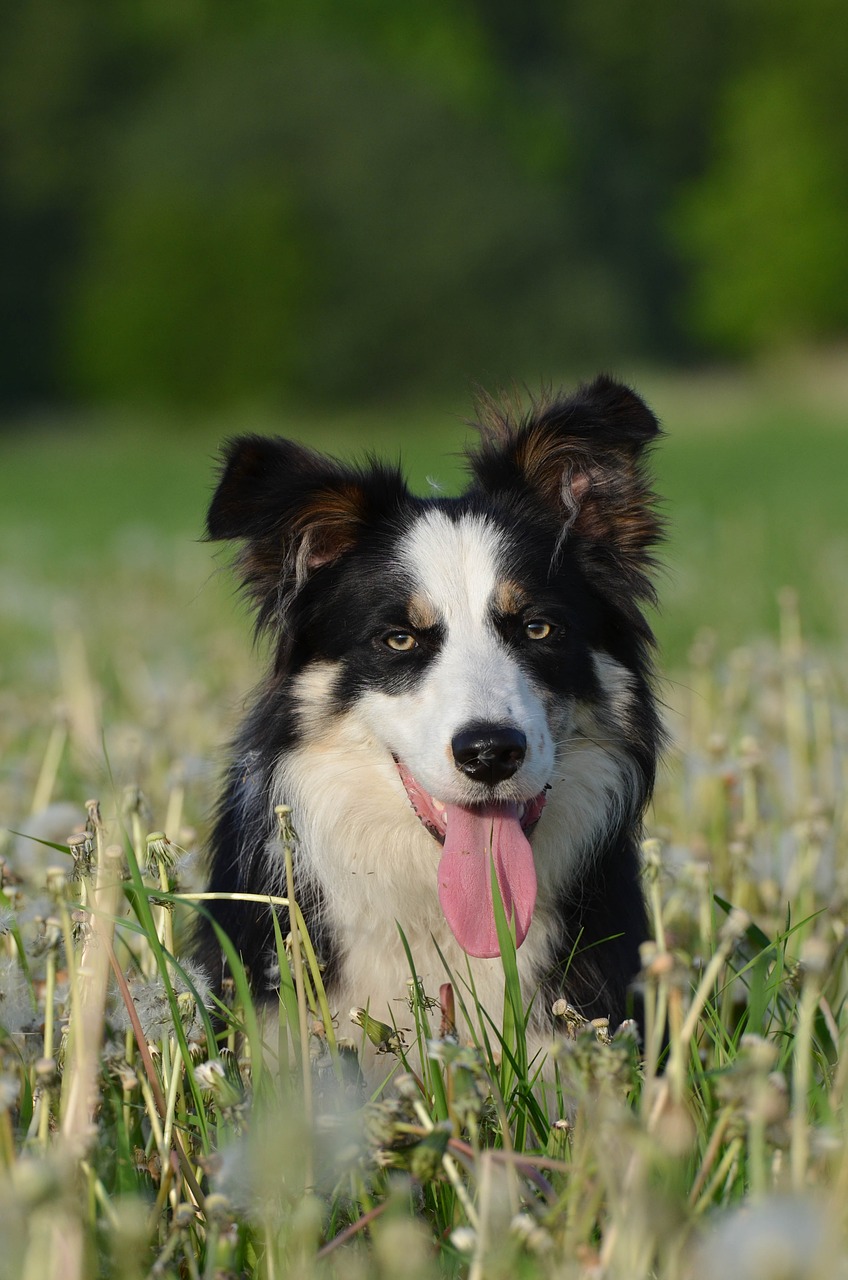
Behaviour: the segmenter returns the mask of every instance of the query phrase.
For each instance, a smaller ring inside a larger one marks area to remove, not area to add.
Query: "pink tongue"
[[[473,957],[494,957],[500,954],[492,897],[490,853],[494,860],[496,875],[507,918],[515,921],[516,945],[520,947],[528,931],[536,901],[537,883],[531,847],[521,827],[517,805],[504,804],[472,810],[454,805],[447,805],[447,830],[438,872],[440,902],[449,926],[463,949]]]

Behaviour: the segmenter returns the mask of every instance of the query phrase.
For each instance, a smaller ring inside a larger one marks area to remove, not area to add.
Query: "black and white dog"
[[[656,419],[635,392],[603,376],[568,398],[547,399],[522,416],[485,404],[479,446],[469,456],[471,483],[461,498],[411,496],[398,469],[377,463],[356,470],[287,440],[245,436],[229,442],[207,522],[211,539],[240,539],[239,575],[273,644],[273,664],[238,735],[212,839],[210,890],[286,895],[274,806],[288,804],[298,839],[294,872],[298,899],[320,958],[331,1007],[345,1019],[350,1006],[368,1006],[373,1017],[401,1024],[409,970],[398,926],[402,928],[426,990],[433,995],[447,976],[439,951],[460,983],[472,977],[480,1004],[496,1019],[503,1004],[503,979],[493,905],[492,869],[518,944],[518,967],[537,1031],[543,1034],[553,1001],[563,996],[585,1016],[621,1019],[647,927],[637,865],[642,816],[652,791],[661,732],[651,686],[652,634],[640,607],[653,599],[650,550],[660,532],[645,467],[647,449],[660,433]],[[272,995],[279,978],[271,907],[217,900],[213,913],[237,945],[259,994]],[[214,932],[206,923],[199,939],[199,954],[213,972],[223,972]]]

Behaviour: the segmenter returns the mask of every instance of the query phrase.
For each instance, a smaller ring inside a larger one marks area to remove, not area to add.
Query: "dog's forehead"
[[[464,513],[454,518],[442,510],[434,509],[421,514],[401,540],[399,548],[400,559],[413,584],[413,607],[424,616],[434,608],[438,616],[448,621],[486,617],[494,599],[509,589],[508,569],[509,541],[506,531],[494,521],[481,514]]]

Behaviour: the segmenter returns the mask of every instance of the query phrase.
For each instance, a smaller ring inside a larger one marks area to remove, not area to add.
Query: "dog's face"
[[[529,837],[582,708],[617,704],[622,734],[633,708],[633,685],[643,678],[648,631],[637,606],[648,592],[645,551],[657,532],[639,459],[643,448],[657,432],[656,421],[635,394],[603,379],[572,400],[548,405],[518,426],[491,412],[485,443],[470,460],[475,479],[463,498],[421,500],[410,495],[398,473],[377,465],[355,472],[287,441],[246,437],[232,443],[209,516],[210,536],[243,538],[242,578],[258,604],[260,624],[276,629],[278,675],[307,685],[310,669],[321,673],[321,697],[307,712],[326,720],[351,715],[386,757],[392,757],[417,817],[444,847],[439,872],[439,894],[449,925],[472,956],[498,953],[494,913],[479,906],[492,895],[492,867],[520,945],[529,927],[536,896],[536,875]]]

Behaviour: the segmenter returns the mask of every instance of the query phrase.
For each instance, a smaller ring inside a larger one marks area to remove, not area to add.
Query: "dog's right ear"
[[[355,469],[287,439],[245,435],[229,441],[223,450],[220,478],[207,515],[207,537],[213,540],[232,539],[244,541],[237,565],[245,589],[257,607],[257,627],[264,627],[281,615],[286,602],[312,572],[336,561],[354,546],[366,528],[396,510],[409,495],[400,470],[375,462],[366,470]]]

